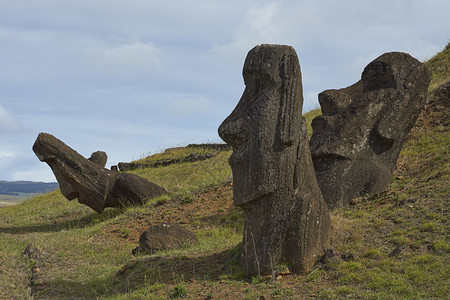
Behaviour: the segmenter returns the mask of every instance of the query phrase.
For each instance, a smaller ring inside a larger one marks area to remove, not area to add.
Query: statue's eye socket
[[[375,61],[367,65],[362,74],[361,79],[363,83],[363,90],[366,91],[381,89],[386,88],[392,88],[396,86],[394,75],[390,66],[386,62],[380,61]]]
[[[263,107],[264,96],[260,94],[256,94],[253,98],[251,102],[247,108],[246,113],[247,119],[251,120],[253,122],[259,123],[259,119],[260,119]]]

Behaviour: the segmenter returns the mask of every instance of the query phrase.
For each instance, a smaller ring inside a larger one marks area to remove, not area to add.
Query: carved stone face
[[[349,87],[338,90],[327,90],[318,95],[323,115],[316,118],[312,121],[313,135],[310,142],[311,152],[316,170],[317,177],[326,201],[330,207],[341,206],[353,197],[382,190],[389,183],[392,170],[405,139],[424,103],[426,90],[429,81],[429,77],[425,68],[419,61],[404,53],[386,53],[367,65],[362,74],[361,80]],[[342,202],[336,206],[334,202]]]
[[[33,146],[33,150],[40,160],[47,163],[51,168],[60,186],[62,194],[69,200],[77,198],[79,202],[90,207],[99,213],[103,211],[105,207],[122,207],[129,204],[136,203],[142,204],[149,199],[166,193],[166,190],[136,175],[125,173],[119,173],[110,171],[104,168],[106,160],[106,153],[102,152],[94,152],[90,159],[86,159],[61,141],[50,134],[40,133],[37,138]]]
[[[402,88],[396,88],[396,79],[400,74],[394,74],[395,65],[390,65],[380,57],[368,65],[362,74],[361,81],[347,88],[338,90],[328,90],[319,94],[319,100],[322,110],[322,115],[314,119],[312,124],[314,131],[314,135],[311,140],[311,148],[313,157],[322,157],[342,159],[355,159],[364,154],[369,155],[374,152],[379,153],[388,150],[392,143],[376,143],[374,134],[381,135],[378,131],[378,126],[389,121],[383,121],[387,116],[383,113],[390,108],[394,109],[396,102],[408,101],[408,96]],[[384,139],[391,139],[388,135],[378,137]],[[400,124],[389,124],[394,127]]]
[[[98,212],[103,211],[105,199],[106,195],[113,186],[109,183],[114,181],[117,175],[112,173],[95,163],[86,159],[61,141],[48,134],[41,133],[36,140],[33,149],[40,160],[47,163],[51,168],[59,184],[62,193],[69,201],[77,198],[80,203],[87,205]]]
[[[292,176],[294,165],[287,165],[295,156],[296,147],[291,147],[298,142],[301,135],[300,128],[302,123],[301,114],[302,97],[301,92],[301,80],[300,69],[295,51],[292,47],[284,46],[262,45],[256,47],[249,52],[244,65],[243,75],[246,87],[244,92],[238,104],[232,112],[219,127],[219,134],[221,138],[233,147],[233,153],[230,158],[229,162],[233,172],[234,202],[238,205],[243,204],[274,192],[286,183],[286,177]],[[284,92],[287,86],[290,92],[288,96]],[[286,167],[286,172],[280,171]]]

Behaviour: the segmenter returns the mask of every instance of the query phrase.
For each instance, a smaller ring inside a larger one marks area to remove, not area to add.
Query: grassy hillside
[[[429,87],[429,91],[434,89],[443,83],[450,80],[450,41],[443,51],[439,53],[435,56],[429,60],[424,63],[432,73],[432,79]]]
[[[168,189],[171,194],[148,201],[145,206],[122,209],[106,209],[101,215],[75,201],[68,202],[58,191],[39,196],[14,206],[0,207],[0,299],[23,299],[31,296],[37,299],[160,299],[184,297],[188,299],[256,299],[262,295],[267,299],[297,299],[308,298],[331,299],[444,299],[450,294],[449,181],[449,108],[447,103],[429,103],[416,123],[399,158],[389,190],[372,197],[356,199],[350,207],[332,212],[332,247],[337,255],[319,264],[306,276],[283,274],[274,279],[258,278],[245,279],[243,270],[238,266],[237,257],[243,229],[243,219],[241,211],[232,205],[231,172],[227,160],[232,151],[218,151],[214,157],[202,161],[177,163],[170,166],[131,171]],[[177,222],[195,232],[199,242],[179,249],[134,257],[130,252],[137,246],[140,233],[151,225],[163,222]],[[199,149],[178,148],[145,159],[146,162],[171,157],[182,157]],[[438,82],[447,75],[440,76],[434,77]]]
[[[8,195],[0,194],[0,207],[10,205],[14,205],[18,203],[22,202],[28,199],[40,194],[41,193],[14,193],[14,195]]]

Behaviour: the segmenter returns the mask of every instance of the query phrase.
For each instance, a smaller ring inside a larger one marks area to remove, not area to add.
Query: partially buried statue
[[[165,189],[138,176],[127,173],[119,173],[107,170],[104,167],[106,163],[106,153],[100,151],[96,152],[88,159],[79,154],[61,141],[50,134],[40,133],[33,146],[33,150],[40,160],[47,163],[51,168],[59,184],[62,193],[69,201],[78,198],[79,202],[88,206],[100,213],[107,207],[121,207],[130,204],[143,204],[146,200],[166,193]]]
[[[346,206],[354,197],[380,192],[389,185],[393,169],[401,149],[425,102],[430,75],[425,66],[417,60],[406,53],[393,52],[381,55],[365,67],[360,81],[346,88],[338,90],[327,90],[318,95],[323,115],[315,118],[312,123],[313,133],[310,143],[311,152],[318,181],[324,198],[330,209]]]
[[[305,273],[311,268],[319,255],[323,254],[328,243],[330,231],[330,217],[316,180],[306,133],[306,125],[302,115],[302,107],[303,101],[300,68],[297,55],[292,47],[277,45],[262,45],[254,47],[248,54],[242,71],[246,87],[241,99],[234,110],[220,126],[218,131],[221,138],[233,147],[233,153],[229,160],[233,175],[234,203],[242,207],[245,214],[245,228],[242,251],[243,257],[241,261],[248,275],[260,275],[270,273],[279,263],[287,263],[292,271],[298,273]]]

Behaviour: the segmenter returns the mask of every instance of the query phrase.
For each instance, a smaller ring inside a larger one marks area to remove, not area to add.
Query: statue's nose
[[[219,126],[218,133],[219,135],[225,142],[234,147],[238,147],[241,144],[248,140],[248,136],[244,124],[244,120],[241,118],[234,118],[230,116]]]
[[[332,90],[328,90],[324,91],[318,95],[319,103],[320,103],[323,115],[329,115],[329,116],[338,114],[341,108],[340,106],[344,105],[344,103],[338,103],[340,102],[336,100],[339,96],[337,92]]]

